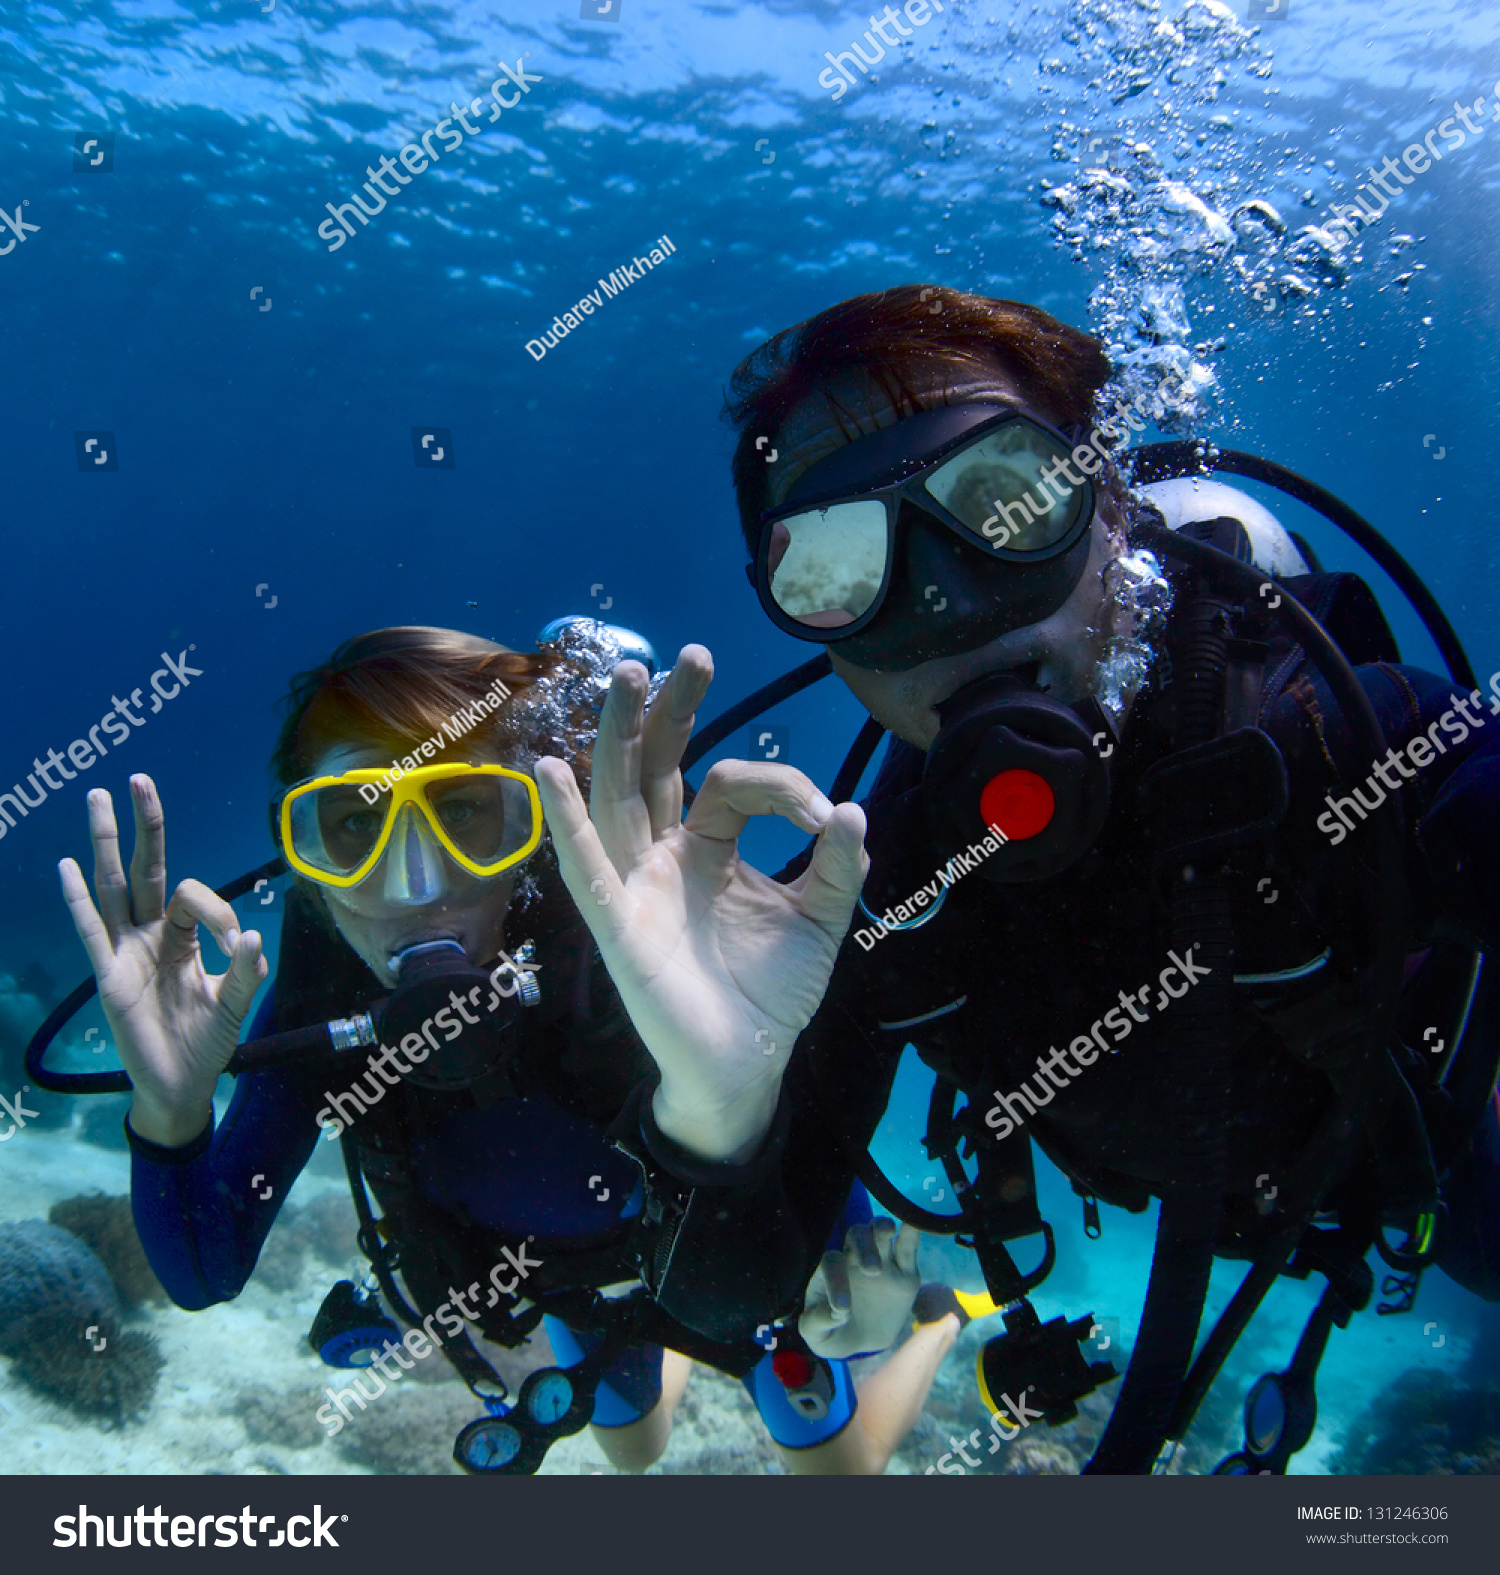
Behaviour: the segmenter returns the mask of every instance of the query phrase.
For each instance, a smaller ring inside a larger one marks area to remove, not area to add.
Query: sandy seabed
[[[355,1375],[323,1365],[305,1336],[329,1287],[340,1278],[362,1279],[366,1267],[355,1246],[355,1218],[338,1158],[321,1149],[291,1191],[248,1285],[236,1300],[199,1312],[186,1312],[163,1300],[146,1303],[123,1324],[154,1335],[166,1363],[154,1396],[138,1417],[120,1426],[81,1414],[31,1389],[0,1357],[0,1459],[11,1474],[203,1475],[459,1474],[451,1456],[454,1436],[483,1409],[440,1356],[433,1354],[378,1397],[331,1438],[315,1413]],[[1415,1365],[1454,1372],[1468,1345],[1458,1334],[1443,1350],[1424,1334],[1421,1315],[1378,1321],[1367,1314],[1331,1347],[1320,1388],[1320,1429],[1293,1467],[1300,1472],[1325,1472],[1341,1431],[1370,1399]],[[129,1155],[83,1138],[84,1109],[75,1109],[71,1127],[29,1127],[0,1149],[0,1221],[45,1218],[54,1203],[94,1191],[120,1196],[129,1190]],[[653,1473],[765,1474],[783,1471],[781,1461],[740,1383],[698,1365],[677,1414],[671,1441]],[[978,1429],[991,1438],[973,1377],[978,1349],[1003,1326],[994,1317],[969,1326],[940,1371],[925,1410],[888,1468],[895,1475],[953,1468],[952,1444]],[[1288,1304],[1258,1320],[1258,1337],[1211,1395],[1173,1470],[1204,1472],[1239,1443],[1239,1402],[1256,1369],[1285,1363],[1300,1329],[1301,1311]],[[1117,1304],[1127,1330],[1139,1314],[1116,1287],[1143,1292],[1150,1233],[1145,1222],[1124,1222],[1110,1250],[1092,1246],[1089,1267],[1037,1303],[1042,1318]],[[1075,1473],[1097,1442],[1118,1386],[1113,1383],[1083,1402],[1077,1420],[1058,1428],[1030,1427],[1015,1442],[981,1456],[981,1473]],[[587,1429],[554,1445],[541,1469],[549,1475],[613,1471]],[[540,1334],[520,1352],[486,1351],[514,1389],[526,1372],[553,1360]],[[94,1119],[89,1131],[113,1146],[118,1123]],[[857,1363],[857,1380],[879,1363]]]
[[[30,1388],[0,1358],[0,1456],[7,1472],[22,1474],[461,1474],[451,1458],[454,1435],[483,1409],[439,1355],[430,1357],[375,1399],[332,1438],[314,1414],[355,1375],[322,1364],[305,1339],[326,1291],[338,1277],[359,1277],[364,1267],[354,1243],[355,1217],[341,1173],[315,1165],[295,1184],[250,1281],[236,1300],[196,1313],[156,1300],[127,1317],[124,1327],[153,1334],[166,1362],[154,1397],[138,1418],[119,1426],[82,1415]],[[745,1474],[782,1470],[753,1406],[738,1382],[699,1365],[679,1408],[669,1449],[653,1471]],[[118,1196],[129,1190],[129,1155],[81,1141],[73,1129],[30,1129],[0,1152],[0,1214],[7,1219],[45,1218],[55,1202],[93,1190]],[[613,1471],[587,1430],[552,1446],[542,1469],[547,1474],[582,1474]],[[487,1351],[510,1382],[553,1360],[543,1335],[519,1353]],[[338,1235],[347,1239],[347,1254],[328,1250]],[[305,1223],[317,1221],[316,1242],[308,1247]]]

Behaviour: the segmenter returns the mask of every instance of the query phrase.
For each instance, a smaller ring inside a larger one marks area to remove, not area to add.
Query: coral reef
[[[106,1195],[97,1191],[60,1201],[49,1210],[48,1221],[74,1235],[94,1252],[107,1269],[124,1305],[135,1308],[149,1301],[166,1301],[166,1294],[150,1266],[136,1230],[129,1195]]]
[[[153,1337],[138,1332],[120,1333],[118,1296],[105,1266],[86,1245],[64,1229],[38,1219],[0,1226],[0,1354],[13,1358],[13,1371],[32,1386],[84,1413],[120,1422],[139,1413],[152,1397],[163,1362]]]
[[[305,1206],[284,1205],[263,1247],[254,1272],[256,1281],[274,1292],[286,1293],[297,1289],[307,1269],[306,1259],[309,1254],[332,1268],[347,1269],[352,1258],[358,1258],[356,1215],[348,1193],[335,1188]]]
[[[119,1332],[116,1324],[100,1324],[91,1340],[78,1327],[77,1320],[62,1313],[42,1313],[23,1320],[15,1327],[24,1343],[14,1362],[14,1372],[38,1390],[82,1413],[121,1423],[138,1416],[153,1397],[164,1362],[154,1336],[138,1331]]]
[[[330,1189],[299,1210],[295,1222],[295,1231],[307,1250],[333,1268],[345,1268],[350,1258],[358,1255],[357,1236],[358,1223],[351,1197],[346,1189]]]
[[[304,1247],[293,1233],[284,1209],[262,1246],[253,1274],[254,1282],[280,1294],[290,1293],[297,1289],[304,1271]]]
[[[88,1323],[119,1322],[118,1296],[105,1266],[89,1248],[70,1233],[55,1225],[36,1219],[0,1225],[0,1354],[17,1355],[11,1330],[20,1321],[40,1313],[59,1311]]]
[[[1350,1425],[1328,1467],[1333,1474],[1500,1474],[1500,1384],[1469,1384],[1433,1369],[1408,1369]]]
[[[779,1454],[741,1382],[704,1365],[694,1367],[689,1386],[677,1409],[671,1441],[658,1469],[666,1475],[778,1475],[786,1473]]]
[[[460,1473],[452,1458],[453,1443],[459,1429],[483,1411],[465,1388],[399,1385],[369,1403],[363,1413],[351,1405],[352,1419],[336,1437],[336,1447],[347,1457],[377,1474],[451,1475]]]

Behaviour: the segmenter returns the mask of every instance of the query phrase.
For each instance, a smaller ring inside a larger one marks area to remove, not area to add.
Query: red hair
[[[943,401],[930,387],[933,371],[975,376],[1003,369],[1024,387],[1032,404],[1063,430],[1091,419],[1097,391],[1111,375],[1111,364],[1098,341],[1029,304],[984,297],[937,286],[907,285],[851,298],[777,334],[743,360],[733,373],[723,416],[741,431],[731,467],[745,539],[754,552],[760,517],[770,500],[766,463],[754,445],[757,435],[775,436],[792,409],[810,395],[824,393],[836,415],[842,414],[825,385],[838,374],[858,370],[881,388],[902,416]]]

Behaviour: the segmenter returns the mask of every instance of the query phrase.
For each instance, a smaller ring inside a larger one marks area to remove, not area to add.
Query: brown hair
[[[767,467],[754,442],[758,435],[774,436],[794,406],[811,394],[823,392],[837,418],[842,412],[824,386],[829,377],[852,370],[862,372],[885,392],[898,412],[905,414],[942,402],[941,396],[912,388],[922,368],[982,375],[999,367],[1020,382],[1039,411],[1064,430],[1091,420],[1097,391],[1111,375],[1111,364],[1098,341],[1028,304],[984,297],[941,287],[912,284],[851,298],[779,333],[745,358],[733,372],[723,416],[741,431],[731,470],[747,545],[755,549],[760,516],[769,503]]]
[[[287,711],[270,764],[278,787],[287,787],[311,775],[314,761],[331,745],[358,739],[389,750],[397,760],[501,681],[511,693],[501,706],[462,737],[453,758],[462,759],[462,743],[470,739],[497,747],[514,767],[529,770],[539,754],[556,753],[569,759],[587,787],[595,722],[583,698],[566,694],[577,668],[565,655],[548,652],[520,653],[476,636],[444,628],[409,626],[377,630],[347,640],[320,666],[295,675],[283,703]],[[308,896],[319,925],[331,933],[334,927],[321,888],[297,874],[293,882]],[[537,687],[554,678],[561,681],[562,699],[544,709],[535,705]],[[549,886],[550,849],[544,837],[538,869]],[[522,876],[522,901],[532,878]]]
[[[442,628],[410,626],[378,630],[344,641],[325,664],[295,675],[283,703],[287,711],[270,764],[278,784],[285,787],[308,776],[317,757],[334,743],[358,739],[390,750],[394,759],[440,731],[445,722],[478,699],[500,679],[511,696],[469,735],[513,754],[531,755],[567,745],[548,736],[523,702],[527,690],[566,663],[557,653],[519,653],[473,635]]]

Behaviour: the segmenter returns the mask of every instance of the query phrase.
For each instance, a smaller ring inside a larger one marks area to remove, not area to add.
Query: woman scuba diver
[[[108,792],[88,795],[98,908],[75,861],[61,861],[61,882],[134,1094],[127,1120],[135,1219],[150,1262],[176,1304],[195,1310],[235,1297],[249,1278],[280,1205],[323,1134],[342,1141],[368,1256],[406,1335],[347,1281],[327,1301],[311,1338],[329,1361],[354,1367],[441,1347],[489,1412],[461,1433],[454,1457],[472,1471],[535,1471],[549,1443],[592,1420],[599,1445],[617,1468],[642,1471],[662,1453],[694,1356],[742,1377],[793,1472],[880,1472],[918,1413],[959,1319],[933,1316],[863,1388],[858,1413],[846,1361],[815,1358],[789,1330],[759,1342],[716,1339],[678,1324],[659,1303],[671,1275],[659,1251],[662,1198],[647,1185],[616,1119],[626,1108],[678,1187],[732,1180],[742,1142],[720,1108],[693,970],[660,965],[661,925],[639,924],[633,953],[613,957],[617,994],[556,874],[532,769],[543,751],[564,753],[588,776],[599,675],[558,651],[525,654],[452,630],[398,627],[356,637],[293,683],[274,756],[273,831],[291,871],[276,979],[252,1026],[251,1043],[326,1022],[333,1049],[279,1061],[241,1075],[226,1116],[216,1126],[211,1098],[268,967],[258,933],[240,930],[230,904],[191,878],[167,897],[163,805],[149,776],[130,779],[137,840],[127,878]],[[781,960],[805,974],[809,1013],[825,981],[860,878],[858,842],[841,826],[810,897],[716,867],[712,845],[675,888],[695,911],[695,939],[716,933],[712,913],[750,893],[790,942]],[[594,771],[595,818],[613,841],[620,774],[645,767],[655,812],[678,818],[682,794],[675,764],[706,680],[691,646],[646,715],[612,695],[599,728],[610,744]],[[884,1348],[916,1295],[915,1235],[874,1222],[860,1193],[841,1223],[846,1262],[833,1321],[849,1323],[844,1352]],[[738,819],[771,807],[817,833],[832,811],[802,778],[773,792],[705,793],[699,817]],[[528,1378],[517,1403],[469,1337],[470,1325],[499,1345],[519,1346],[542,1321],[560,1366]],[[317,1412],[332,1434],[376,1395],[360,1383]],[[202,923],[230,960],[224,975],[207,974],[198,950]],[[799,1025],[771,1023],[759,1031],[790,1046]]]

